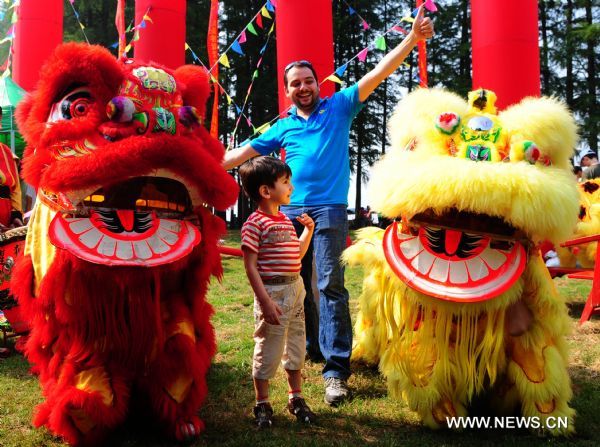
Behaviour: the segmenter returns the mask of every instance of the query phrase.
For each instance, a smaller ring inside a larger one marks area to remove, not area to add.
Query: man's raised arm
[[[224,157],[223,166],[225,170],[229,170],[240,165],[249,159],[259,155],[259,154],[256,150],[255,151],[249,143],[241,147],[236,148],[226,152]]]
[[[412,26],[410,33],[404,38],[400,44],[382,58],[373,70],[372,70],[359,80],[358,84],[359,98],[360,102],[364,102],[377,87],[382,82],[396,70],[402,63],[419,41],[427,39],[433,36],[434,32],[433,23],[430,18],[424,16],[424,6],[422,5],[419,9]]]

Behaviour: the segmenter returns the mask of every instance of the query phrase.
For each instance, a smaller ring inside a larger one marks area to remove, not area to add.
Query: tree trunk
[[[565,84],[566,101],[570,108],[573,109],[574,103],[574,87],[573,64],[573,38],[572,34],[573,16],[573,0],[567,0],[566,13],[566,30],[565,37],[566,59],[566,86]]]
[[[587,64],[588,68],[587,72],[588,108],[588,139],[589,147],[597,153],[598,149],[598,127],[597,116],[596,78],[595,55],[594,43],[592,38],[588,36],[587,45]],[[585,5],[587,27],[591,27],[593,22],[591,0],[586,0]]]
[[[356,186],[355,209],[355,222],[359,217],[359,211],[361,206],[362,192],[362,147],[360,135],[359,135],[357,147],[357,156],[356,179]],[[357,132],[362,133],[363,131],[362,129]]]
[[[357,140],[356,150],[357,154],[356,159],[356,168],[355,172],[356,176],[355,197],[355,223],[357,220],[361,204],[362,188],[362,146],[364,129],[364,125],[361,125],[363,120],[363,116],[358,116],[355,120],[354,130],[356,128],[356,142]],[[355,51],[359,46],[356,33],[354,30],[352,33],[352,46]],[[355,60],[355,77],[357,80],[359,71],[357,67],[357,60]]]
[[[542,59],[541,64],[542,92],[547,95],[550,94],[550,80],[549,57],[549,53],[547,29],[547,21],[546,2],[543,0],[539,2],[542,41],[541,56]]]
[[[384,156],[386,147],[387,121],[388,110],[387,105],[388,82],[387,77],[383,83],[383,114],[382,121],[381,144],[381,154]],[[384,0],[384,19],[383,17],[384,25],[383,29],[387,30],[388,24],[388,19],[387,0]]]
[[[467,87],[467,92],[471,87],[471,64],[470,51],[466,48],[469,48],[469,35],[470,29],[469,4],[469,0],[461,0],[461,31],[460,44],[461,54],[459,62],[459,70],[460,78],[465,80]]]

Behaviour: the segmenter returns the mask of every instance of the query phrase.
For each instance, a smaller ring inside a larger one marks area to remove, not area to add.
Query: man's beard
[[[310,103],[306,104],[306,103],[303,104],[299,98],[294,98],[293,102],[297,109],[305,111],[312,111],[317,103],[318,93],[314,95],[311,95],[311,99]]]

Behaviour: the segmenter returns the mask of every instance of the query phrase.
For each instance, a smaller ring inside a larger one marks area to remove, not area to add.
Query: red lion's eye
[[[90,102],[89,98],[76,98],[70,105],[70,114],[73,118],[82,117],[86,115],[89,111],[90,107]]]

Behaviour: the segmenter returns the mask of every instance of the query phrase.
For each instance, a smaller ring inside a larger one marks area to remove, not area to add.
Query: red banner
[[[428,84],[427,67],[427,57],[426,42],[427,41],[423,40],[418,43],[418,70],[420,82],[420,87],[427,88]],[[421,6],[424,2],[424,0],[416,0],[417,8]]]
[[[211,0],[211,5],[207,37],[207,48],[209,64],[210,67],[214,67],[211,73],[218,81],[219,74],[218,59],[219,55],[218,42],[218,20],[219,0]],[[218,139],[218,110],[219,88],[218,84],[214,82],[213,87],[214,92],[213,103],[212,116],[211,120],[210,133],[213,137]]]
[[[30,91],[34,88],[39,78],[39,72],[42,65],[48,57],[63,40],[63,18],[64,14],[63,1],[53,0],[29,0],[20,2],[18,13],[18,19],[15,25],[15,34],[12,49],[14,56],[12,69],[15,82],[25,90]]]
[[[135,59],[145,62],[152,61],[163,65],[171,69],[175,69],[185,63],[186,23],[186,0],[135,0],[135,23],[139,25],[142,21],[146,21],[145,27],[139,31],[139,39],[135,41],[134,52]],[[151,15],[152,22],[145,19],[145,15]]]
[[[126,44],[125,23],[125,0],[118,0],[117,8],[115,18],[115,23],[118,34],[119,43],[118,50],[118,57],[120,58],[124,56]]]
[[[500,110],[518,102],[525,96],[540,96],[540,70],[538,22],[538,2],[531,0],[524,1],[520,0],[471,0],[473,86],[474,90],[483,87],[494,91],[498,98],[496,105]]]

